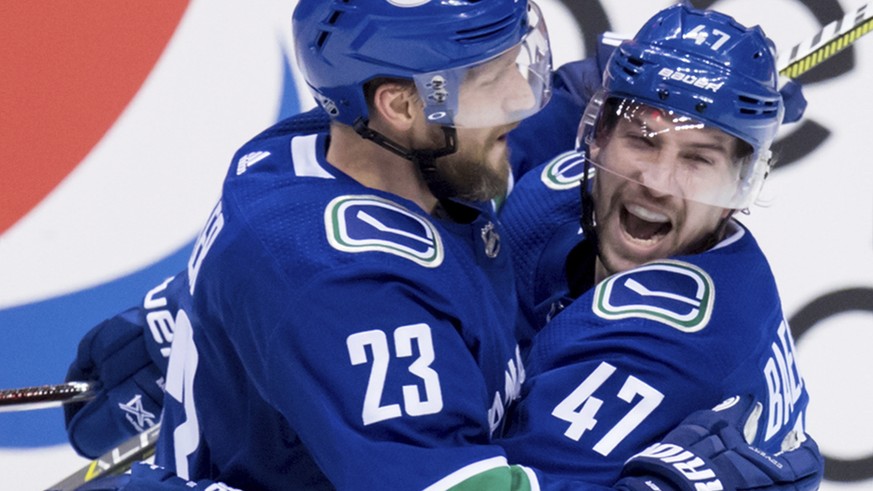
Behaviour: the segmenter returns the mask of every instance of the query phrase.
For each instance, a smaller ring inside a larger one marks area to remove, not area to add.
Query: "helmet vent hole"
[[[317,37],[316,42],[316,48],[321,50],[330,36],[330,31],[328,27],[328,30],[324,30],[320,31]],[[325,22],[325,26],[334,26],[342,16],[343,12],[339,10],[334,10]]]
[[[634,77],[640,74],[640,70],[646,63],[640,58],[629,56],[625,53],[624,62],[621,67],[624,72],[628,75]]]
[[[740,114],[750,115],[773,116],[778,110],[778,101],[759,99],[747,96],[739,95],[738,99],[740,107],[739,110]]]
[[[316,47],[320,50],[324,45],[326,41],[329,36],[329,32],[325,31],[322,31],[318,36],[317,40],[316,41]]]
[[[640,69],[646,64],[643,60],[639,58],[628,56],[628,53],[620,52],[621,57],[616,61],[616,65],[627,75],[631,77],[635,77],[640,74]]]

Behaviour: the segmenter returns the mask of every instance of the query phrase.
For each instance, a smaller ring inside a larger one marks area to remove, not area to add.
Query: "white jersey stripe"
[[[317,158],[316,149],[317,134],[311,134],[293,137],[291,141],[291,145],[292,159],[296,175],[303,177],[318,177],[322,178],[333,179],[334,177],[321,166]]]

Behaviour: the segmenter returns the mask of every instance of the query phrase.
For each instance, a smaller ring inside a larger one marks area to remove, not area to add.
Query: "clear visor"
[[[415,75],[414,80],[424,105],[424,112],[429,121],[441,125],[476,128],[501,126],[519,121],[538,112],[548,101],[551,95],[551,54],[547,30],[538,6],[533,2],[528,3],[529,31],[519,44],[500,54],[487,60],[460,67]]]
[[[629,180],[646,187],[656,193],[729,209],[744,209],[749,207],[756,199],[769,169],[769,151],[756,153],[750,145],[724,131],[680,113],[656,107],[628,98],[606,98],[599,93],[588,106],[579,129],[578,142],[585,147],[588,160],[600,171]]]

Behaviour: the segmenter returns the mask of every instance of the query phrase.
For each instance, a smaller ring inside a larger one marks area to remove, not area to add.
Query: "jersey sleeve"
[[[579,184],[585,164],[575,151],[560,154],[552,160],[530,172],[519,182],[500,211],[500,218],[504,225],[504,233],[512,258],[517,288],[520,313],[517,325],[520,339],[523,343],[544,325],[550,313],[567,304],[568,284],[565,272],[565,261],[569,252],[583,237],[580,228]]]

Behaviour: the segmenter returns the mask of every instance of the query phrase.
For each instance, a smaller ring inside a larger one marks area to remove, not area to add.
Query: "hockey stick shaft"
[[[859,38],[873,30],[873,3],[868,3],[853,11],[848,13],[842,18],[828,24],[811,38],[796,45],[779,56],[777,64],[780,75],[790,78],[795,78],[835,55],[852,44]]]
[[[96,384],[91,382],[70,382],[66,383],[0,390],[0,412],[19,411],[53,407],[68,403],[85,401],[91,399],[95,396],[97,388]]]
[[[87,483],[101,477],[117,475],[127,471],[134,463],[151,457],[154,453],[161,425],[157,424],[144,432],[129,439],[117,447],[107,452],[59,482],[49,487],[45,491],[73,491]]]

